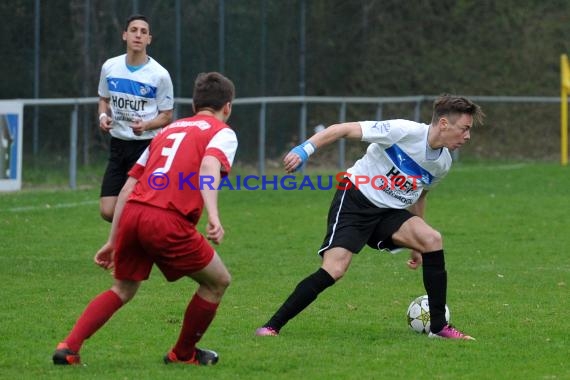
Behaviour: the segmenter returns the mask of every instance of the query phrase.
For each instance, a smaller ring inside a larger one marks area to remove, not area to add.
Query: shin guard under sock
[[[317,271],[307,277],[299,283],[295,289],[283,304],[268,322],[263,326],[272,328],[278,331],[291,319],[297,315],[316,299],[319,294],[327,288],[333,285],[335,281],[331,275],[320,267]]]
[[[107,290],[94,298],[88,305],[77,321],[67,338],[64,340],[72,351],[79,352],[84,341],[92,335],[109,320],[116,311],[123,306],[123,302],[119,296],[111,290]]]
[[[173,349],[179,360],[187,360],[191,359],[194,353],[196,344],[201,338],[208,328],[215,316],[219,304],[210,302],[204,299],[195,293],[186,309],[180,334],[177,342]]]
[[[445,319],[445,311],[447,287],[447,273],[445,269],[444,250],[422,253],[423,265],[423,281],[429,300],[431,331],[435,333],[439,332],[447,323]]]

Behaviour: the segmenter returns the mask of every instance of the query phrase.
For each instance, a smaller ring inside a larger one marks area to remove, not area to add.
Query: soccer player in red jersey
[[[104,325],[120,308],[134,297],[142,281],[147,279],[155,263],[169,282],[188,276],[200,285],[187,307],[178,340],[164,358],[165,364],[177,362],[196,365],[210,365],[218,362],[218,354],[212,350],[198,349],[196,345],[212,321],[222,297],[230,282],[230,274],[218,255],[206,239],[218,245],[224,237],[224,230],[219,217],[217,189],[221,178],[230,172],[238,143],[235,133],[226,123],[230,115],[235,91],[233,83],[218,72],[200,73],[195,80],[193,99],[194,116],[178,120],[165,127],[154,139],[130,171],[128,180],[120,192],[109,238],[93,258],[96,264],[106,269],[113,268],[115,280],[111,288],[95,297],[88,305],[69,334],[57,347],[53,357],[54,364],[80,364],[79,352],[84,342]],[[205,205],[208,216],[205,237],[195,229]]]

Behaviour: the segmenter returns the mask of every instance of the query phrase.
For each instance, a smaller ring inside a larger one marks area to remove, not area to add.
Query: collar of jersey
[[[130,65],[125,62],[127,68],[130,72],[134,72],[140,69],[146,65],[150,60],[150,56],[149,58],[148,56],[146,62],[140,65],[134,66],[135,65]]]

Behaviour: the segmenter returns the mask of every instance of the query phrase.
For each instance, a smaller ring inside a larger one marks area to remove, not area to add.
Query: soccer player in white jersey
[[[292,172],[298,170],[317,149],[343,138],[357,139],[370,143],[364,156],[349,168],[334,197],[328,215],[328,229],[319,253],[322,257],[322,265],[318,270],[301,281],[287,299],[266,324],[256,330],[257,336],[277,336],[284,325],[312,303],[322,291],[336,283],[347,271],[352,259],[366,244],[372,248],[391,250],[404,247],[411,249],[411,258],[407,263],[413,270],[423,263],[423,281],[429,300],[431,320],[430,337],[457,339],[474,339],[446,323],[445,310],[447,290],[447,275],[441,234],[423,220],[427,192],[447,174],[451,166],[452,161],[449,151],[459,148],[470,139],[471,129],[475,123],[482,123],[484,115],[480,107],[464,97],[444,95],[434,100],[432,121],[429,125],[406,120],[350,122],[333,125],[315,134],[307,141],[291,150],[284,158],[285,171]]]
[[[102,66],[98,91],[99,97],[99,126],[102,131],[111,135],[109,159],[102,183],[100,197],[100,213],[104,220],[112,221],[114,210],[118,195],[127,178],[128,172],[157,133],[158,129],[168,124],[173,118],[173,85],[168,71],[146,53],[152,39],[149,20],[144,15],[132,15],[127,19],[122,37],[126,44],[126,54],[108,59]]]

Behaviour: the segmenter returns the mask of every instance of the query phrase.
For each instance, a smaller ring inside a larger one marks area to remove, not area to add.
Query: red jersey
[[[228,125],[212,116],[197,115],[192,117],[177,120],[164,128],[152,141],[128,174],[138,180],[128,200],[178,212],[195,224],[198,222],[203,208],[203,200],[199,189],[205,189],[214,178],[200,178],[199,170],[204,156],[213,156],[221,162],[222,168],[221,176],[226,176],[230,171],[238,144],[236,134]]]

